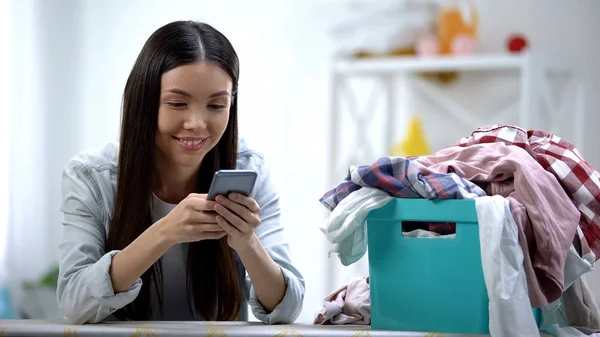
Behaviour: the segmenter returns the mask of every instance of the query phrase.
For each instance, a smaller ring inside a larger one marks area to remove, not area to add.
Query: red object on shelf
[[[518,53],[522,51],[528,47],[528,43],[526,39],[523,35],[514,35],[510,36],[507,42],[507,47],[510,52],[514,53]]]

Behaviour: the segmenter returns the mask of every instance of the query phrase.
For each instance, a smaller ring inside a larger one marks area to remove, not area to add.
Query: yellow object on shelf
[[[395,157],[405,157],[429,155],[432,152],[425,138],[421,121],[418,117],[413,117],[409,123],[408,131],[404,139],[392,147],[390,151],[390,156]]]

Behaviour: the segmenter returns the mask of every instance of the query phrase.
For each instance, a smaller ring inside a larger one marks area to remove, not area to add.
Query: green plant
[[[44,275],[42,275],[40,279],[36,281],[23,281],[23,287],[25,290],[29,290],[40,287],[56,289],[59,271],[58,265],[55,265],[49,269]]]

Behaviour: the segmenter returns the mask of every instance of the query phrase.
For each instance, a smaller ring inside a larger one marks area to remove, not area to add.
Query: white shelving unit
[[[364,158],[342,158],[342,146],[348,146],[348,142],[340,140],[342,133],[343,101],[347,100],[351,106],[357,102],[356,93],[351,91],[348,84],[349,80],[359,77],[374,79],[381,82],[385,94],[371,96],[370,102],[375,106],[377,98],[385,100],[385,132],[380,135],[386,148],[390,149],[397,140],[396,135],[397,122],[406,120],[408,113],[399,108],[399,103],[404,103],[402,93],[398,93],[398,80],[404,84],[404,96],[414,90],[444,107],[448,115],[473,129],[491,123],[472,111],[472,108],[462,105],[451,97],[442,89],[418,75],[424,72],[452,71],[461,72],[488,71],[505,71],[517,72],[519,77],[519,94],[516,102],[499,112],[502,116],[516,113],[516,123],[527,129],[539,129],[548,130],[555,133],[566,132],[564,118],[568,115],[572,120],[569,133],[574,135],[572,140],[582,152],[584,145],[584,71],[577,62],[544,54],[523,53],[521,54],[484,54],[460,57],[450,56],[426,58],[418,57],[398,57],[357,59],[339,58],[334,60],[331,73],[332,79],[330,125],[330,146],[329,150],[330,166],[329,186],[334,186],[341,181],[340,173],[347,169],[352,160],[362,160],[364,164],[368,164]],[[357,107],[353,107],[350,112],[358,139],[352,146],[358,152],[358,147],[369,146],[370,138],[378,135],[367,135],[371,116],[368,111],[360,114]],[[557,76],[566,81],[562,95],[551,94],[550,83]],[[331,260],[335,266],[329,267],[331,284],[339,267],[339,261]],[[387,153],[379,153],[382,157]]]

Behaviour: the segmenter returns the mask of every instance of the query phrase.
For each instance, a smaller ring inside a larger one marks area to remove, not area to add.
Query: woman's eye
[[[187,105],[187,104],[183,102],[167,102],[167,105],[172,108],[175,109],[182,109],[188,106]]]
[[[226,108],[226,106],[225,105],[217,104],[211,104],[207,106],[210,107],[208,108],[215,110],[221,110]]]

